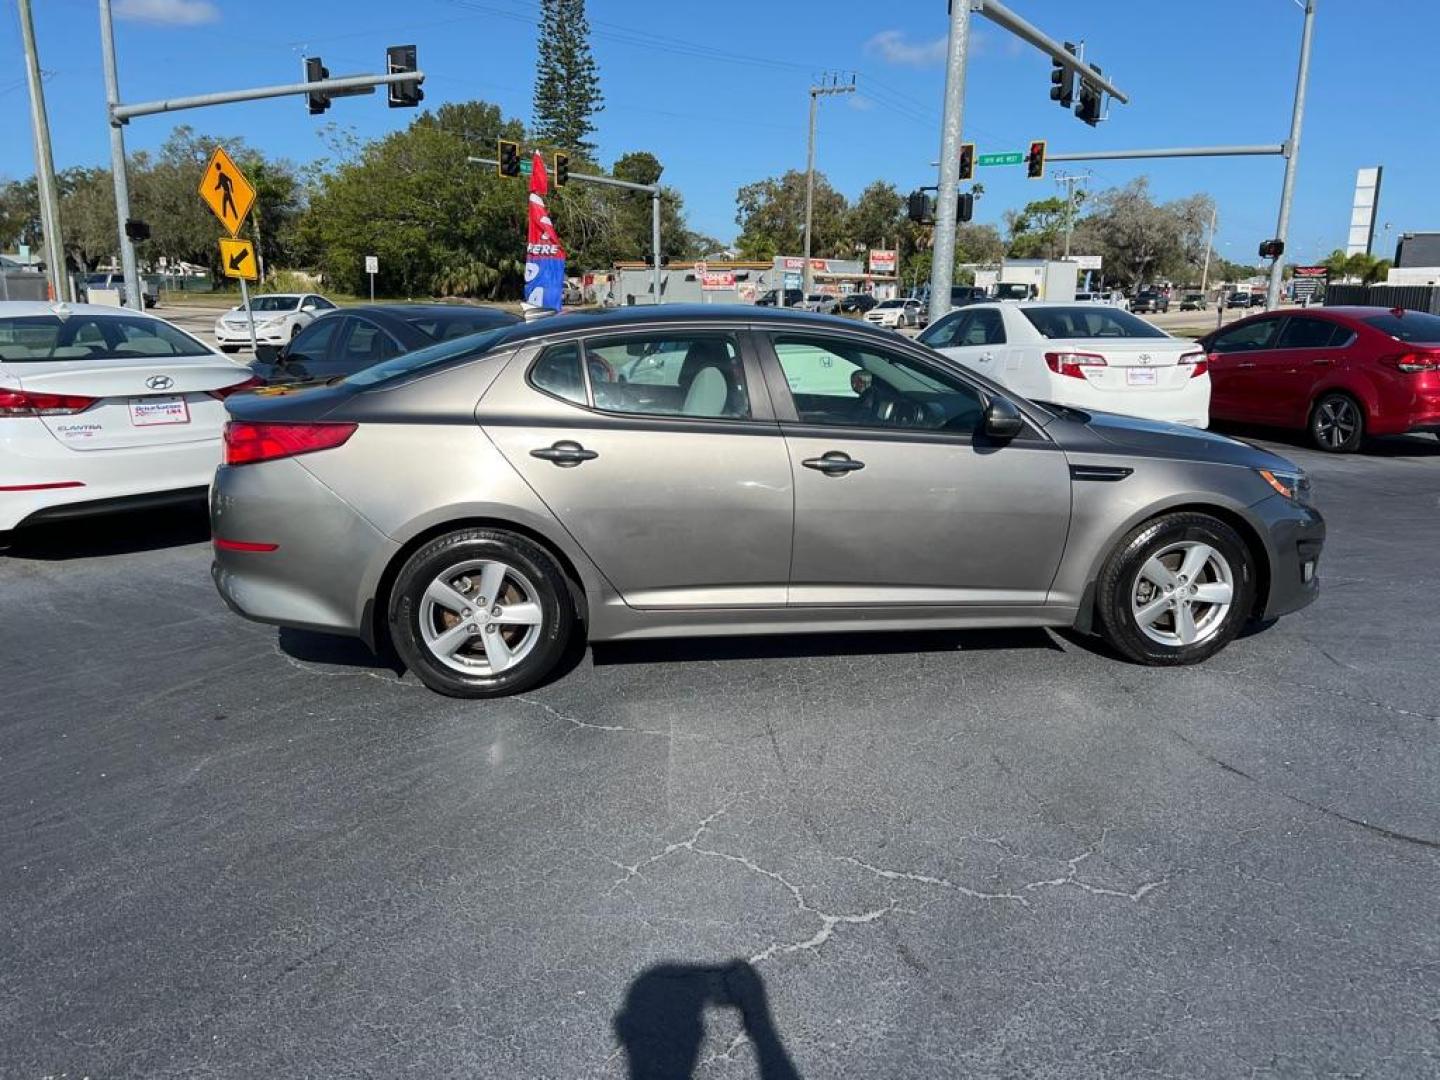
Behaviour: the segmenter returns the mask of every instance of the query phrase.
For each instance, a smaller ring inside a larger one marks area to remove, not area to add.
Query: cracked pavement
[[[434,696],[350,642],[247,624],[228,614],[211,588],[201,516],[179,513],[45,530],[0,565],[0,1076],[205,1076],[828,1077],[1412,1076],[1440,1074],[1440,714],[1436,651],[1440,573],[1423,552],[1440,524],[1440,441],[1411,438],[1344,460],[1273,443],[1309,469],[1331,528],[1319,604],[1239,641],[1202,669],[1129,667],[1075,637],[1039,631],[672,642],[601,647],[557,681],[505,702],[465,703]]]

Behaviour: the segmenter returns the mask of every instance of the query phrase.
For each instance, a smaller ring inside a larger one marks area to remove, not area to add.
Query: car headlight
[[[1311,498],[1311,485],[1308,475],[1301,469],[1279,470],[1257,469],[1258,474],[1279,494],[1292,501],[1302,505],[1309,505]]]

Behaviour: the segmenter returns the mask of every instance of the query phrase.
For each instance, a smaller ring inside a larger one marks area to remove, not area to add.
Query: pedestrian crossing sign
[[[236,236],[255,200],[256,191],[223,148],[216,146],[207,163],[198,190],[201,198],[212,211],[231,236]]]

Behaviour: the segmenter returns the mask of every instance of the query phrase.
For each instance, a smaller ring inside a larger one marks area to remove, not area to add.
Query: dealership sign
[[[869,253],[869,269],[872,274],[895,274],[897,262],[897,252],[893,250],[872,249]]]
[[[706,271],[701,274],[701,288],[706,291],[717,290],[730,290],[736,288],[736,277],[734,271]]]

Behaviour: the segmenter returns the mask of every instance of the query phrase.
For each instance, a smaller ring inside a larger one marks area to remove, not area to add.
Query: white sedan
[[[285,345],[318,315],[337,306],[318,294],[273,293],[251,296],[250,305],[255,324],[255,341],[259,344]],[[217,319],[214,330],[216,340],[222,351],[248,349],[251,344],[249,317],[243,308],[237,306]]]
[[[163,320],[147,314],[115,307],[0,301],[0,541],[22,524],[203,497],[222,456],[220,443],[227,395],[260,384],[250,371]]]
[[[920,334],[919,340],[947,356],[1032,400],[1202,427],[1208,427],[1211,388],[1206,355],[1193,341],[1175,338],[1150,323],[1119,308],[1090,303],[979,303],[951,311]]]
[[[913,327],[921,324],[923,314],[920,302],[914,299],[892,299],[881,301],[864,314],[864,321],[871,324],[890,328]]]

